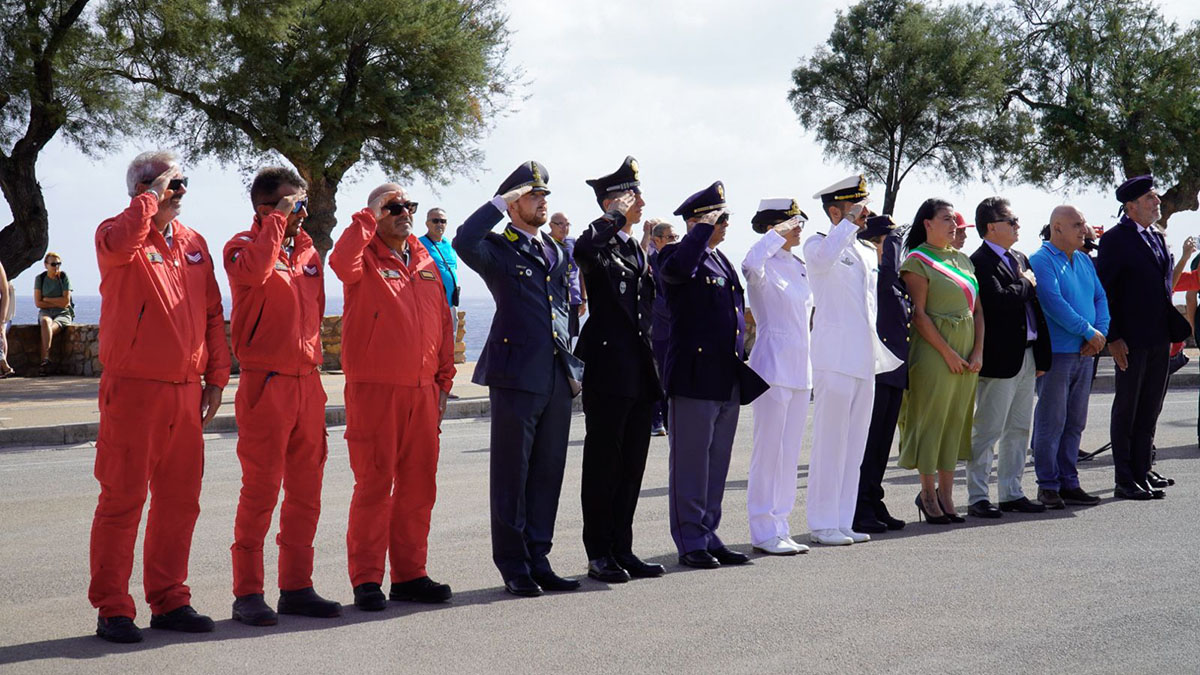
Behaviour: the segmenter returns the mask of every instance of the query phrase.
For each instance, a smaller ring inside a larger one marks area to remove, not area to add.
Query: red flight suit
[[[205,239],[176,220],[170,224],[171,246],[150,220],[158,209],[157,194],[147,191],[133,198],[126,211],[99,224],[94,240],[101,277],[100,358],[104,366],[99,389],[100,422],[94,472],[101,489],[91,531],[89,599],[103,617],[135,617],[135,606],[128,587],[141,512],[149,489],[151,504],[146,525],[143,580],[146,598],[153,614],[163,614],[190,603],[190,590],[185,583],[193,529],[197,518],[204,457],[200,410],[202,383],[224,387],[229,380],[230,359],[219,289]]]
[[[325,299],[321,259],[303,229],[294,238],[290,255],[282,249],[287,217],[275,210],[264,218],[256,218],[251,230],[234,236],[225,246],[223,258],[233,297],[231,336],[242,374],[234,402],[238,424],[237,452],[242,468],[242,486],[234,525],[233,562],[233,595],[264,594],[264,539],[270,527],[281,485],[285,494],[280,513],[278,583],[280,590],[311,588],[314,552],[312,545],[320,513],[320,500],[327,449],[325,422],[326,395],[317,368],[323,361],[320,334]]]
[[[350,509],[347,539],[349,572],[352,584],[382,583],[385,555],[390,554],[392,583],[400,583],[425,576],[430,515],[435,499],[440,426],[439,393],[450,391],[455,371],[453,363],[453,338],[447,299],[437,267],[416,236],[408,237],[409,262],[407,266],[376,234],[376,222],[369,209],[358,212],[331,252],[328,265],[344,283],[342,365],[345,373],[346,433],[351,465],[356,481]]]

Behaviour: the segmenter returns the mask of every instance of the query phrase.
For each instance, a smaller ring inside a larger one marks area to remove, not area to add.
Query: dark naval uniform
[[[568,261],[563,248],[544,232],[532,238],[509,225],[500,233],[490,232],[506,213],[503,200],[499,197],[477,209],[459,228],[452,244],[464,263],[483,277],[497,305],[489,334],[471,381],[488,387],[491,406],[490,490],[493,560],[506,581],[532,576],[534,580],[553,573],[548,561],[565,464],[570,423],[572,391],[582,374],[582,365],[568,349]],[[498,195],[527,184],[547,193],[548,172],[538,163],[525,163],[502,184]]]
[[[721,251],[707,251],[707,243],[715,230],[712,224],[696,223],[679,242],[666,247],[659,253],[658,266],[665,289],[671,325],[664,371],[669,405],[670,474],[669,489],[671,531],[683,564],[705,568],[746,561],[743,556],[727,549],[717,534],[725,485],[741,404],[748,404],[769,387],[744,361],[744,291],[734,267]],[[689,198],[675,213],[689,219],[724,207],[724,188],[719,182]]]
[[[628,221],[619,212],[610,211],[597,220],[577,239],[573,253],[589,292],[590,317],[583,327],[575,352],[586,364],[583,382],[583,406],[586,418],[581,495],[584,543],[589,562],[589,576],[605,581],[624,581],[630,577],[662,574],[662,566],[648,566],[632,556],[632,525],[647,457],[654,403],[663,396],[651,345],[652,306],[656,295],[654,281],[646,257],[636,239],[621,231]],[[639,191],[636,161],[630,156],[616,173],[588,182],[596,190],[598,202],[628,190]]]
[[[876,375],[873,406],[864,455],[861,466],[853,530],[870,533],[890,529],[901,529],[905,523],[891,516],[883,502],[882,480],[890,455],[904,391],[907,387],[907,365],[902,365],[894,370]],[[869,218],[867,227],[857,236],[866,240],[886,233],[878,273],[876,331],[882,343],[898,359],[907,362],[912,306],[905,284],[900,278],[898,268],[904,256],[902,238],[894,233],[895,225],[888,215]]]

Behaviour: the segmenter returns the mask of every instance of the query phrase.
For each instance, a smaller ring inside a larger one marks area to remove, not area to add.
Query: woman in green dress
[[[954,511],[953,478],[958,458],[969,459],[975,392],[982,361],[984,325],[973,264],[968,257],[951,246],[956,229],[953,206],[942,199],[927,199],[919,208],[905,242],[908,255],[899,270],[913,302],[911,345],[909,356],[909,384],[903,400],[899,466],[918,469],[922,488],[914,502],[930,523],[964,522]]]

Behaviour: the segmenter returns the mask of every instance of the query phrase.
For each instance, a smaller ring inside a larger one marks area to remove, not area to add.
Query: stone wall
[[[75,324],[56,334],[51,347],[52,374],[76,376],[100,376],[102,369],[99,359],[98,326],[93,324]],[[8,332],[9,355],[8,362],[18,375],[27,376],[37,375],[39,360],[40,328],[36,325],[13,325]],[[320,334],[324,355],[323,371],[337,371],[341,369],[340,359],[342,316],[326,316],[323,321]],[[459,311],[459,326],[455,339],[455,363],[465,363],[465,312]],[[238,364],[234,358],[233,372],[238,372]],[[226,322],[226,335],[228,340],[230,323]]]

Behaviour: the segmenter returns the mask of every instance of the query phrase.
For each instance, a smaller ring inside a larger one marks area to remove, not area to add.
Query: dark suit
[[[490,483],[493,560],[506,580],[531,572],[546,572],[566,457],[571,411],[571,382],[582,377],[582,365],[568,348],[568,260],[563,248],[542,232],[538,236],[555,258],[549,270],[528,239],[509,225],[502,234],[489,231],[503,218],[496,205],[484,204],[460,226],[452,244],[464,263],[483,277],[497,305],[489,335],[471,381],[490,387],[491,413],[491,464]]]
[[[724,546],[716,532],[721,516],[721,506],[740,406],[751,402],[769,387],[744,361],[744,291],[734,268],[722,253],[705,251],[714,226],[697,223],[678,243],[665,247],[659,254],[659,271],[666,293],[671,325],[664,371],[670,403],[670,474],[669,489],[671,529],[679,554]]]
[[[632,523],[641,486],[649,444],[654,402],[663,397],[651,345],[652,306],[655,298],[655,284],[645,257],[636,239],[622,240],[617,233],[625,223],[624,216],[607,214],[592,223],[575,244],[574,256],[589,291],[590,316],[581,333],[575,352],[586,364],[583,382],[583,404],[586,425],[581,492],[584,544],[589,559],[632,553]]]
[[[1048,371],[1051,363],[1051,349],[1048,328],[1036,294],[1035,286],[1027,279],[1013,272],[1011,265],[984,242],[971,256],[979,286],[979,296],[984,312],[985,335],[982,368],[979,377],[1003,379],[1015,377],[1021,369],[1028,346],[1027,334],[1028,314],[1026,310],[1027,303],[1032,306],[1037,337],[1033,345],[1035,364],[1038,371]],[[1030,269],[1028,258],[1020,252],[1010,248],[1009,252],[1017,262],[1022,273]]]
[[[1123,340],[1129,349],[1127,370],[1117,370],[1110,426],[1116,484],[1126,490],[1143,483],[1150,468],[1155,430],[1167,381],[1170,343],[1184,340],[1190,331],[1187,321],[1174,307],[1170,291],[1173,259],[1161,234],[1152,226],[1151,235],[1163,257],[1160,261],[1129,216],[1123,216],[1120,222],[1101,236],[1097,272],[1108,298],[1111,321],[1107,342]]]
[[[883,503],[884,493],[882,481],[891,452],[903,394],[907,386],[907,364],[890,371],[876,375],[872,413],[860,475],[855,522],[888,515]],[[898,268],[903,258],[903,241],[898,235],[890,234],[884,240],[877,282],[878,307],[876,321],[876,331],[882,342],[898,359],[907,362],[912,306],[905,284],[900,278]]]
[[[656,294],[653,306],[653,317],[651,333],[652,344],[660,381],[664,377],[663,368],[665,364],[668,338],[670,328],[669,313],[666,302],[666,293],[658,271],[658,249],[652,249],[648,255],[648,261],[655,282]],[[665,395],[655,405],[655,420],[661,420],[666,426],[667,410],[667,399]]]

